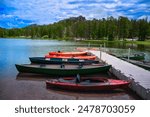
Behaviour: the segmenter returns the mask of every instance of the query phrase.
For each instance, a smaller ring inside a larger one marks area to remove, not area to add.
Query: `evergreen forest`
[[[52,24],[44,25],[40,25],[34,24],[21,28],[15,28],[9,29],[1,28],[0,26],[0,37],[4,38],[13,37],[17,38],[15,37],[33,38],[54,39],[63,39],[84,40],[88,39],[93,40],[111,40],[109,41],[116,40],[135,39],[139,40],[140,41],[150,40],[150,21],[147,20],[147,18],[141,19],[135,20],[137,19],[130,19],[126,17],[121,16],[117,18],[112,17],[112,16],[107,18],[97,19],[88,20],[84,17],[82,16],[78,16],[80,17],[71,17]]]

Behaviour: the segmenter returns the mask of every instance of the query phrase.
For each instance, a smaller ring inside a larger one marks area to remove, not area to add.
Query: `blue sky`
[[[7,28],[18,28],[28,26],[26,25],[37,24],[41,25],[44,24],[48,24],[56,22],[63,19],[71,17],[75,17],[81,15],[87,18],[87,19],[91,19],[96,18],[96,19],[105,18],[112,16],[116,18],[120,16],[125,16],[134,19],[138,19],[148,17],[149,20],[150,18],[150,1],[148,0],[0,0],[0,27]]]

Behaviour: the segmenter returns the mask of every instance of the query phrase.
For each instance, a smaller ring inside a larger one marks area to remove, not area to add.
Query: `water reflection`
[[[51,79],[58,79],[59,77],[54,76],[56,77],[51,76],[38,74],[28,73],[18,73],[16,77],[16,80],[20,80],[31,81],[43,81]]]
[[[70,96],[74,97],[76,100],[80,100],[84,99],[82,100],[89,99],[109,99],[111,96],[111,99],[116,99],[116,97],[119,97],[125,94],[126,93],[122,90],[105,91],[93,92],[80,92],[82,93],[77,92],[67,91],[56,89],[47,89],[49,93],[52,92],[54,92],[58,94]]]
[[[48,99],[72,99],[78,100],[93,99],[111,99],[125,99],[123,100],[129,99],[133,99],[132,97],[132,96],[127,93],[126,91],[121,89],[109,91],[104,91],[88,92],[75,92],[69,91],[58,89],[46,89],[46,86],[45,81],[51,79],[57,79],[60,77],[52,77],[45,75],[36,74],[28,73],[20,73],[16,76],[16,80],[22,84],[23,82],[24,84],[24,88],[26,88],[25,83],[26,83],[28,87],[28,82],[31,83],[31,81],[33,86],[34,84],[34,87],[37,87],[37,89],[42,90],[43,90],[43,87],[47,92],[44,94],[48,96],[44,99],[47,99],[49,97]],[[116,78],[110,74],[106,74],[108,73],[104,74],[97,74],[89,76],[90,77],[97,77],[97,76],[105,78]],[[42,97],[37,93],[36,95],[40,98]],[[38,87],[37,86],[37,82],[42,84],[38,84]],[[27,95],[31,95],[30,92],[29,94],[25,94]],[[41,87],[42,85],[42,89],[38,89]],[[33,90],[32,88],[29,90]],[[53,95],[53,96],[50,95],[54,94]],[[137,97],[135,98],[139,99]]]
[[[85,44],[74,42],[61,41],[53,40],[43,40],[17,39],[0,39],[1,46],[0,49],[0,99],[137,99],[131,95],[123,91],[119,92],[111,93],[100,93],[90,94],[92,93],[87,94],[68,92],[61,91],[47,90],[45,84],[45,80],[47,80],[51,77],[43,75],[41,77],[40,75],[18,74],[18,72],[15,67],[15,64],[19,64],[30,63],[29,58],[30,57],[39,56],[43,56],[50,51],[56,51],[60,50],[65,51],[74,51],[76,47],[80,46],[81,47],[86,46],[87,48],[87,44],[83,45]],[[109,48],[110,50],[119,54],[127,52],[127,49]],[[121,48],[126,46],[127,45],[115,43],[114,45],[112,44],[106,44],[106,47],[119,47]],[[146,56],[147,59],[150,59],[150,55],[149,51],[145,51],[148,53]],[[113,77],[111,76],[105,75],[108,77]]]

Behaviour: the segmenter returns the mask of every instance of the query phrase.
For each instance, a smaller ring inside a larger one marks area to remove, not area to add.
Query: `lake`
[[[85,99],[83,100],[92,99],[96,99],[101,100],[106,99],[119,100],[123,100],[140,99],[131,91],[125,91],[121,90],[110,92],[101,92],[83,93],[71,92],[59,90],[54,90],[46,89],[45,82],[45,80],[49,80],[49,76],[42,75],[28,74],[19,74],[15,67],[15,64],[21,64],[30,63],[29,58],[30,57],[40,56],[44,56],[46,54],[50,51],[59,51],[57,50],[66,51],[74,51],[76,47],[80,47],[88,45],[78,42],[61,41],[55,40],[45,40],[17,39],[0,39],[0,45],[1,43],[0,50],[0,99],[12,100],[16,99],[20,100],[20,99],[35,100],[39,99],[46,100],[68,100]],[[127,49],[112,48],[111,47],[111,51],[118,53],[122,53],[122,50],[125,54],[127,51]],[[146,59],[149,59],[149,51],[145,50],[146,54]],[[105,75],[109,77],[114,77],[107,74],[98,74],[106,76]],[[106,49],[110,49],[110,48],[104,48]],[[136,51],[140,51],[142,50],[138,50]]]

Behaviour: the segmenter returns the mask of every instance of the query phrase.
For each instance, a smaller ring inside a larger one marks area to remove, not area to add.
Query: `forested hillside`
[[[35,38],[42,38],[61,39],[95,39],[99,40],[101,39],[116,40],[116,39],[120,40],[128,38],[136,38],[139,40],[143,41],[150,38],[150,23],[146,18],[137,20],[133,19],[128,19],[130,18],[120,16],[119,18],[110,17],[101,19],[86,20],[86,18],[82,16],[78,16],[80,17],[73,17],[66,19],[60,21],[52,24],[46,25],[38,25],[34,24],[23,28],[18,28],[8,29],[0,28],[0,37],[16,37]]]

